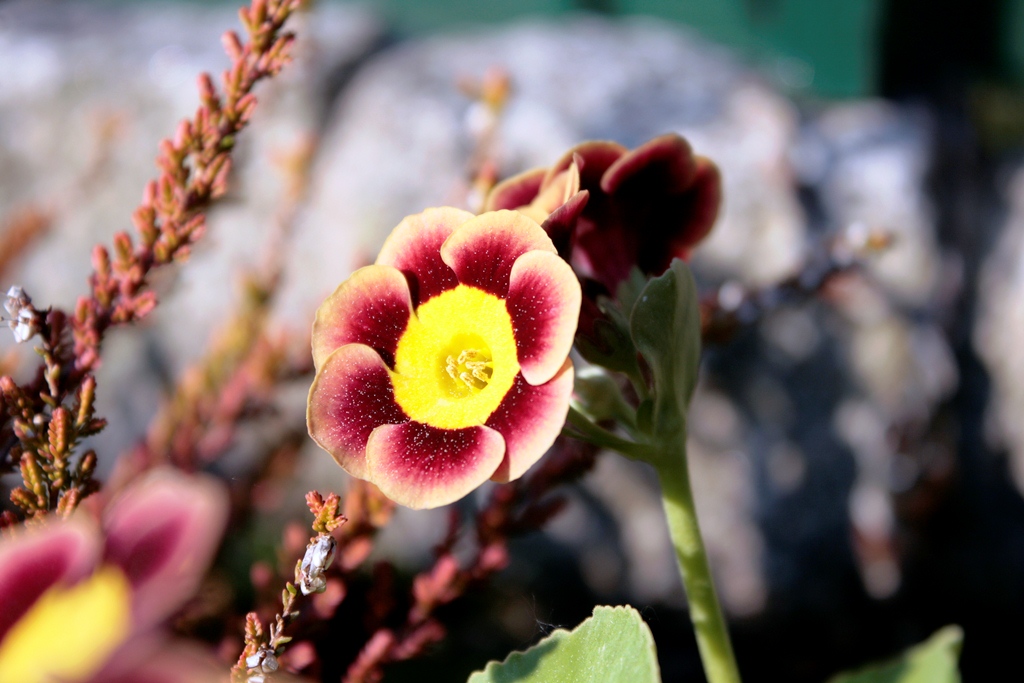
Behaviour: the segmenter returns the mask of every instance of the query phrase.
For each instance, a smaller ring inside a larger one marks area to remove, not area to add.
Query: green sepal
[[[643,434],[651,435],[653,430],[653,417],[654,403],[652,399],[645,399],[639,405],[636,412],[636,422],[638,431]]]
[[[635,609],[629,606],[619,607],[597,606],[592,615],[571,632],[561,629],[554,632],[526,651],[513,653],[503,662],[490,662],[483,671],[478,671],[470,676],[469,683],[660,683],[660,674],[653,637],[649,629]]]
[[[963,641],[963,632],[959,626],[951,625],[939,630],[926,641],[910,648],[897,658],[887,662],[869,665],[856,671],[841,673],[830,679],[828,683],[960,683],[961,679],[957,664]]]
[[[648,278],[638,267],[634,266],[630,271],[628,278],[622,281],[619,285],[616,292],[616,299],[624,311],[631,311],[642,294],[648,283]]]
[[[591,363],[613,371],[621,372],[630,377],[638,376],[639,372],[636,355],[636,351],[630,338],[628,320],[614,302],[604,297],[600,297],[597,302],[599,308],[606,317],[595,321],[592,336],[577,333],[575,340],[575,346],[584,359]]]
[[[629,429],[635,428],[635,417],[633,409],[624,398],[618,383],[605,369],[591,365],[577,365],[574,384],[574,397],[587,416],[595,423],[607,420],[613,420]]]
[[[630,332],[634,344],[649,366],[654,385],[652,394],[654,399],[652,426],[656,439],[663,442],[676,438],[685,432],[685,416],[697,382],[700,353],[700,316],[695,283],[688,266],[681,260],[675,259],[664,274],[651,280],[643,290],[633,307],[630,319]]]

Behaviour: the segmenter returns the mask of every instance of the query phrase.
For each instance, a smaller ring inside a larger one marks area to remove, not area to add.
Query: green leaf
[[[636,610],[631,607],[609,607],[599,606],[594,609],[593,615],[572,631],[557,630],[528,650],[511,654],[504,662],[490,662],[485,669],[471,675],[467,683],[660,683],[660,675],[653,638],[649,629]]]
[[[700,317],[694,281],[687,264],[676,258],[665,273],[649,282],[638,298],[630,316],[630,332],[637,349],[648,363],[654,379],[654,395],[653,428],[660,438],[683,432],[685,416],[697,382],[700,353]]]
[[[829,683],[960,683],[961,679],[957,664],[963,640],[963,633],[960,627],[954,625],[945,627],[934,634],[926,641],[905,651],[900,657],[888,662],[870,665],[857,671],[842,673],[830,679]]]

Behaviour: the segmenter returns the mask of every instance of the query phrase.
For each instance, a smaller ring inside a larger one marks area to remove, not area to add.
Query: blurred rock
[[[859,225],[864,230],[880,230],[892,235],[893,244],[867,265],[871,275],[902,303],[918,306],[926,305],[934,298],[940,265],[932,202],[925,191],[926,175],[931,163],[931,125],[925,112],[878,100],[835,105],[812,114],[802,130],[799,141],[790,151],[801,184],[819,190],[824,215],[833,229]]]
[[[439,204],[467,206],[469,199],[469,159],[473,142],[470,101],[455,87],[461,78],[482,76],[487,68],[498,65],[509,73],[514,91],[497,133],[498,148],[494,151],[502,176],[553,163],[564,150],[585,139],[613,139],[632,147],[661,132],[678,131],[689,138],[696,152],[710,157],[722,167],[727,197],[720,221],[698,260],[709,271],[757,283],[768,283],[796,269],[803,249],[804,223],[788,170],[787,151],[796,134],[796,108],[724,51],[690,34],[650,20],[609,21],[586,18],[556,23],[522,24],[509,29],[435,38],[399,46],[376,57],[360,72],[338,102],[329,135],[324,139],[305,225],[293,252],[294,277],[327,270],[339,274],[370,259],[387,233],[406,215]],[[286,310],[307,311],[327,292],[318,292],[289,290]],[[353,255],[351,238],[356,237],[361,248]]]
[[[1024,331],[1024,170],[1017,169],[1006,188],[1008,215],[1000,237],[986,263],[981,277],[979,299],[979,317],[975,332],[975,344],[988,369],[994,387],[993,400],[989,407],[989,435],[996,448],[1005,448],[1010,454],[1010,468],[1019,491],[1024,492],[1024,356],[1021,352],[1021,338]]]
[[[866,101],[828,107],[810,114],[791,156],[801,182],[814,198],[821,227],[840,233],[853,243],[870,233],[889,234],[892,243],[876,256],[867,259],[861,276],[847,278],[829,290],[829,299],[844,318],[830,336],[849,360],[852,382],[836,386],[833,422],[837,435],[851,451],[858,468],[847,500],[858,562],[866,590],[877,598],[894,595],[901,581],[895,538],[900,530],[892,496],[904,486],[894,474],[898,470],[901,444],[892,436],[909,424],[927,424],[942,401],[954,394],[959,377],[952,349],[941,327],[942,317],[960,288],[956,261],[944,259],[939,249],[935,223],[936,210],[927,190],[932,145],[930,119],[924,111],[878,101]]]

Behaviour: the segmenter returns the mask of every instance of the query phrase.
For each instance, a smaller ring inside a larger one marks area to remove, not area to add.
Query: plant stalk
[[[705,548],[700,531],[689,476],[684,433],[673,439],[667,439],[658,457],[652,460],[658,473],[662,489],[663,505],[689,605],[689,611],[705,673],[709,683],[740,683],[740,677],[725,621],[715,589]]]

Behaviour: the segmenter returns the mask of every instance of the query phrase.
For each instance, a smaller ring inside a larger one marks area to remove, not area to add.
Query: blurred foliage
[[[841,674],[831,679],[828,683],[959,683],[961,679],[958,669],[957,663],[963,640],[963,632],[958,626],[948,626],[937,632],[925,642],[911,648],[895,659],[889,662],[869,666],[856,672]]]

